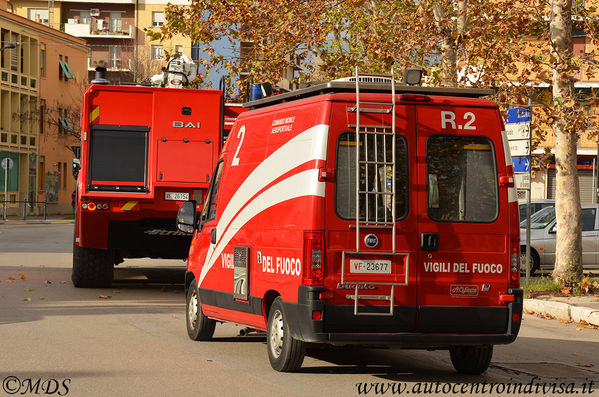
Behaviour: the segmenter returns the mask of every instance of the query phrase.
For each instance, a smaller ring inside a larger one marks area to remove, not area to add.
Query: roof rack
[[[355,93],[355,79],[354,82],[336,81],[332,81],[290,92],[244,103],[244,107],[254,109],[271,105],[324,94],[337,93]],[[396,94],[413,93],[429,95],[450,96],[477,98],[492,95],[496,92],[491,89],[469,88],[423,87],[396,83],[395,88]],[[360,82],[360,93],[391,93],[391,83],[378,83]]]

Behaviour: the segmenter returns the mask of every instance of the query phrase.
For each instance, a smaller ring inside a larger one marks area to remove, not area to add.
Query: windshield
[[[554,221],[555,217],[555,211],[554,207],[547,207],[533,214],[530,219],[531,224],[531,229],[542,229],[546,227],[550,223]],[[521,222],[520,227],[525,228],[526,226],[526,220]]]

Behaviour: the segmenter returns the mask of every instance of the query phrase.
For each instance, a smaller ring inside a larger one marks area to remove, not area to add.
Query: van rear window
[[[427,139],[427,190],[428,212],[431,219],[438,221],[465,222],[492,222],[498,217],[498,188],[496,163],[493,143],[489,138],[478,136],[459,136],[433,135]]]
[[[391,192],[395,184],[396,193],[396,220],[404,218],[408,212],[408,185],[407,142],[403,136],[396,134],[395,151],[395,175],[393,179],[392,155],[392,135],[371,128],[366,134],[366,139],[361,135],[360,142],[360,200],[360,221],[381,222],[392,221]],[[356,219],[356,145],[355,132],[345,132],[340,135],[337,145],[337,159],[335,205],[338,216],[344,219]]]

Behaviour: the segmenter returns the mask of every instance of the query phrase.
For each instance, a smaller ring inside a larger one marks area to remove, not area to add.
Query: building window
[[[62,55],[59,55],[59,65],[58,69],[59,75],[59,80],[61,80],[65,79],[64,74],[64,65],[62,59]]]
[[[46,107],[46,100],[44,99],[40,99],[39,118],[39,131],[40,135],[44,135],[44,126]]]
[[[39,156],[39,190],[41,191],[45,191],[45,156]]]
[[[151,46],[152,56],[152,60],[161,60],[163,56],[163,49],[162,45],[153,45]]]
[[[62,174],[63,184],[63,188],[66,189],[67,185],[67,163],[65,162],[63,163],[62,164]]]
[[[64,134],[66,129],[65,127],[65,123],[63,117],[63,110],[62,108],[58,108],[58,123],[57,121],[58,127],[58,134],[60,135]]]
[[[27,145],[27,137],[25,136],[21,136],[20,139],[21,137],[20,141],[21,145]]]
[[[200,44],[198,43],[192,43],[191,52],[192,60],[195,61],[199,61],[200,59]]]
[[[8,134],[6,133],[0,133],[0,142],[5,143],[9,142],[8,141]]]
[[[164,12],[152,12],[152,26],[155,27],[159,27],[163,26],[164,22]]]
[[[45,44],[40,50],[40,77],[45,77],[46,61],[46,55]]]
[[[80,15],[79,23],[84,24],[90,24],[91,22],[91,18],[90,11],[79,11],[79,17]]]
[[[69,76],[70,79],[71,77],[74,81],[75,80],[75,76],[71,68],[70,68],[68,56],[65,56],[65,59],[64,64],[66,69]]]
[[[43,24],[48,25],[49,21],[49,14],[48,9],[47,9],[28,8],[28,19]]]
[[[121,32],[122,28],[121,12],[111,12],[110,15],[110,31],[113,32]]]
[[[121,50],[119,45],[109,45],[109,68],[118,68],[120,65]]]

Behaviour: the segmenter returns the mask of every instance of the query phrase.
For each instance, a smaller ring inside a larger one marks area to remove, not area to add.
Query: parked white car
[[[556,232],[555,207],[547,207],[535,213],[531,217],[531,274],[538,270],[553,270],[555,261],[556,241]],[[582,235],[583,257],[583,266],[584,270],[596,269],[599,268],[599,219],[597,215],[599,212],[599,205],[584,205],[582,208]],[[526,222],[525,220],[520,223],[522,264],[523,270],[525,265],[524,261],[526,249]]]

